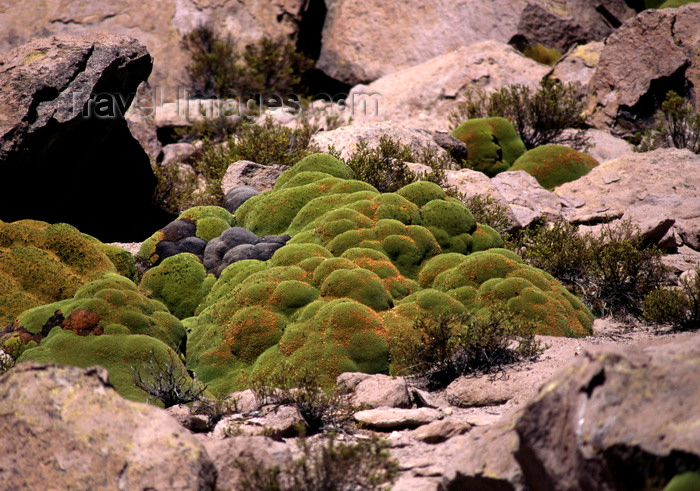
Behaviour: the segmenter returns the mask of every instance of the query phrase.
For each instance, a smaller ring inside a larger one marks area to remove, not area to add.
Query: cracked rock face
[[[605,490],[662,489],[675,475],[700,467],[700,431],[696,402],[700,394],[700,380],[696,374],[700,356],[700,337],[689,334],[665,343],[651,343],[631,348],[610,347],[587,353],[544,385],[533,399],[511,417],[484,430],[471,433],[448,467],[443,483],[444,489],[527,489],[538,490],[589,489]]]
[[[58,35],[97,36],[100,32],[137,38],[145,45],[156,60],[150,85],[158,90],[159,98],[161,88],[169,101],[177,97],[176,92],[185,78],[185,69],[188,59],[179,43],[182,36],[201,24],[210,22],[225,34],[231,34],[242,47],[267,35],[274,37],[287,36],[296,31],[304,0],[277,0],[273,2],[254,0],[160,0],[156,2],[137,0],[25,0],[2,2],[0,9],[0,53],[16,47],[34,38]]]
[[[125,240],[141,240],[157,225],[167,223],[167,217],[150,205],[156,182],[147,155],[131,134],[123,115],[130,103],[130,97],[151,72],[152,58],[144,46],[134,39],[103,34],[95,38],[59,37],[35,40],[5,54],[0,61],[0,179],[5,185],[0,197],[0,220],[11,221],[28,218],[52,222],[66,222],[104,241]]]
[[[627,21],[607,39],[600,56],[599,65],[591,81],[591,91],[594,100],[592,122],[598,128],[612,127],[614,133],[622,136],[631,136],[637,131],[648,128],[653,122],[653,116],[663,101],[668,90],[673,90],[691,100],[700,100],[700,8],[699,4],[690,4],[677,9],[647,10]]]

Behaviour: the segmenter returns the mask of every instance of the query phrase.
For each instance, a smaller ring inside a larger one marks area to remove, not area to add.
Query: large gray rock
[[[588,0],[539,0],[529,2],[522,12],[518,24],[518,35],[523,37],[528,44],[539,44],[565,52],[574,45],[596,40],[602,40],[614,31],[614,27],[618,26],[626,19],[634,16],[635,12],[624,0],[608,0],[604,2],[592,2]]]
[[[150,81],[159,103],[182,98],[182,81],[186,79],[184,70],[190,60],[179,44],[181,37],[203,23],[211,23],[224,34],[231,34],[237,42],[239,47],[255,41],[266,35],[274,37],[290,35],[298,30],[298,24],[305,4],[305,0],[283,0],[272,2],[253,0],[163,0],[156,2],[147,2],[140,0],[95,0],[87,1],[71,0],[47,2],[43,0],[29,0],[20,2],[3,2],[0,12],[0,53],[35,38],[56,35],[69,35],[92,36],[103,33],[131,36],[142,41],[155,58],[154,71]]]
[[[357,86],[350,91],[350,106],[348,112],[356,125],[372,121],[390,120],[407,124],[413,127],[434,130],[451,130],[448,118],[451,112],[463,98],[463,94],[466,88],[479,89],[490,92],[509,84],[520,84],[535,87],[551,68],[525,57],[512,47],[502,42],[492,41],[483,41],[447,52],[413,67],[403,69],[385,76],[366,86]]]
[[[45,489],[54,485],[66,489],[148,489],[214,490],[217,471],[203,446],[186,430],[165,412],[155,407],[129,401],[119,396],[108,382],[106,370],[99,367],[81,368],[25,363],[0,376],[0,427],[0,481],[3,489]]]
[[[488,39],[506,42],[515,34],[520,13],[525,5],[525,0],[494,0],[487,2],[464,2],[409,0],[402,2],[399,8],[395,3],[379,0],[325,0],[328,10],[323,30],[323,43],[317,67],[333,78],[352,85],[372,81],[394,71],[416,65],[460,47]]]
[[[151,200],[156,184],[148,156],[131,134],[123,115],[130,102],[129,97],[150,74],[152,59],[145,47],[132,38],[103,35],[93,38],[63,37],[39,39],[6,53],[0,61],[0,181],[9,184],[0,195],[0,219],[7,221],[29,218],[52,222],[66,222],[104,241],[140,240],[167,222],[168,216],[152,207]]]
[[[652,124],[654,114],[670,89],[696,100],[700,99],[700,4],[690,4],[677,9],[646,10],[626,22],[607,39],[599,60],[599,65],[591,81],[591,93],[594,102],[590,109],[594,111],[589,121],[599,128],[611,127],[619,135],[628,136]]]
[[[643,229],[653,229],[658,224],[673,220],[670,232],[675,236],[676,246],[687,245],[695,249],[700,249],[700,166],[700,157],[687,150],[674,149],[658,149],[651,152],[627,154],[619,158],[603,163],[581,178],[558,187],[555,194],[568,199],[574,198],[582,203],[568,219],[577,222],[603,221],[606,216],[620,216],[623,220],[628,219]]]
[[[511,417],[488,428],[473,430],[456,451],[445,472],[442,489],[517,489],[546,490],[583,489],[609,490],[626,489],[660,489],[676,475],[700,465],[700,429],[695,402],[700,396],[700,380],[697,376],[697,367],[700,362],[700,335],[688,334],[667,342],[656,342],[630,347],[610,347],[594,353],[586,353],[540,389],[539,393]]]

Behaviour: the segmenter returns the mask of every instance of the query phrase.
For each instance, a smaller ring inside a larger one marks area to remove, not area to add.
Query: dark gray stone
[[[240,186],[232,189],[227,192],[224,199],[224,208],[227,209],[230,213],[234,213],[243,203],[252,197],[261,193],[255,189],[248,186]]]

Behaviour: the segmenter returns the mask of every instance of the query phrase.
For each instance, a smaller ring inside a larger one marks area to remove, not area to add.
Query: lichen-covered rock
[[[565,183],[573,181],[585,175],[599,164],[594,158],[586,154],[562,145],[542,145],[526,152],[517,159],[509,169],[513,171],[522,170],[527,172],[537,179],[538,183],[543,187],[550,190]]]
[[[0,328],[5,326],[25,310],[39,305],[69,298],[83,285],[102,276],[106,272],[116,270],[105,251],[106,246],[92,237],[86,236],[70,225],[64,224],[51,225],[44,222],[27,220],[11,223],[0,222]]]
[[[700,456],[700,433],[695,405],[687,403],[700,395],[697,367],[700,360],[700,338],[694,333],[669,341],[633,346],[590,350],[543,385],[537,394],[519,410],[488,428],[473,433],[456,447],[441,484],[445,489],[485,488],[490,489],[536,489],[543,485],[552,489],[673,489],[669,484],[690,469],[696,469]]]
[[[493,118],[476,118],[465,121],[452,132],[453,136],[466,144],[469,152],[468,160],[470,167],[492,177],[501,172],[508,170],[511,166],[527,149],[510,122],[503,118],[495,117]]]
[[[140,283],[140,288],[147,292],[148,296],[163,302],[174,316],[180,319],[193,316],[196,309],[211,289],[215,281],[214,276],[206,272],[203,265],[193,254],[183,253],[165,259],[160,265],[150,269],[144,275]]]
[[[148,405],[125,400],[114,391],[104,370],[97,366],[86,369],[29,363],[23,363],[0,377],[0,432],[4,435],[0,442],[0,480],[4,489],[44,489],[48,487],[79,489],[170,489],[198,491],[209,491],[215,488],[216,470],[204,447],[187,431],[165,412]]]

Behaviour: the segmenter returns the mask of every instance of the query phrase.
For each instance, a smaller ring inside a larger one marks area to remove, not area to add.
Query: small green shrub
[[[190,57],[191,61],[186,70],[188,75],[191,89],[198,95],[204,97],[223,96],[235,83],[239,69],[234,62],[235,45],[231,37],[222,38],[216,34],[212,26],[208,24],[202,24],[183,37],[181,41],[181,47]]]
[[[582,151],[588,146],[588,139],[582,131],[564,134],[565,129],[581,127],[584,121],[582,114],[584,109],[584,102],[578,95],[574,86],[569,84],[564,85],[557,81],[543,78],[538,89],[533,91],[530,87],[519,84],[512,84],[490,94],[469,89],[465,93],[465,101],[459,104],[448,118],[455,128],[470,118],[501,117],[508,119],[513,125],[527,148],[531,149],[544,144],[556,144],[567,145]]]
[[[275,164],[291,166],[314,151],[309,146],[309,142],[316,129],[306,124],[294,129],[276,124],[272,118],[268,116],[262,124],[248,124],[239,126],[235,134],[227,139],[223,144],[205,139],[201,150],[191,157],[181,166],[154,166],[154,172],[159,180],[153,201],[174,214],[195,206],[214,205],[220,206],[223,201],[221,181],[229,165],[239,160],[248,160],[263,165],[271,165]]]
[[[301,74],[312,67],[313,62],[303,54],[296,51],[294,40],[282,38],[276,39],[265,37],[256,43],[245,46],[243,50],[239,50],[231,36],[221,37],[210,24],[202,24],[183,37],[181,46],[191,59],[187,72],[192,90],[200,97],[228,97],[259,94],[264,102],[270,94],[285,96],[293,90],[298,92],[300,88]]]
[[[692,105],[674,91],[668,91],[665,99],[655,117],[656,122],[653,128],[641,135],[641,142],[637,149],[643,152],[662,147],[672,147],[688,149],[695,153],[700,153],[700,112],[694,111]]]
[[[524,360],[535,360],[544,350],[535,338],[536,324],[512,313],[505,305],[502,309],[494,308],[471,314],[424,316],[417,319],[414,325],[417,336],[407,336],[396,343],[391,351],[392,363],[407,367],[405,373],[425,380],[429,388],[436,389],[444,387],[460,376],[478,373],[494,373],[502,370],[503,366]]]
[[[407,146],[386,135],[380,138],[379,146],[370,149],[364,141],[357,144],[354,153],[346,162],[354,173],[356,179],[369,183],[380,192],[394,192],[411,183],[421,180],[425,180],[441,184],[444,180],[444,169],[450,165],[451,158],[440,159],[435,153],[426,148],[418,155]],[[418,175],[409,169],[405,162],[418,162],[431,167],[434,171],[427,175]]]
[[[603,225],[598,236],[591,233],[580,234],[576,226],[561,220],[548,225],[544,225],[526,232],[513,242],[513,249],[520,254],[526,263],[544,270],[561,281],[573,292],[582,296],[587,304],[600,314],[624,315],[628,314],[639,315],[642,310],[642,302],[646,293],[659,287],[665,279],[667,270],[660,261],[662,253],[657,247],[645,247],[639,230],[627,220],[613,225]]]
[[[170,360],[160,362],[152,350],[150,358],[145,363],[145,374],[142,375],[141,370],[133,366],[129,367],[133,376],[133,381],[135,386],[149,394],[148,403],[156,399],[163,403],[165,408],[177,405],[198,401],[206,390],[207,386],[201,386],[182,373],[177,364],[172,351],[168,351]]]
[[[644,298],[644,309],[643,314],[644,318],[654,323],[663,324],[669,324],[676,330],[695,330],[700,328],[700,266],[696,266],[694,273],[690,278],[680,279],[678,288],[663,288],[652,291]]]
[[[579,234],[577,226],[570,223],[563,219],[559,219],[549,224],[542,224],[516,237],[514,250],[519,253],[524,261],[529,264],[545,271],[561,281],[572,290],[577,291],[576,285],[580,285],[586,275],[586,269],[590,262],[589,237]]]
[[[297,441],[302,455],[290,465],[283,469],[267,466],[264,462],[236,461],[235,465],[242,474],[241,489],[246,491],[301,490],[326,491],[387,490],[397,477],[399,468],[397,461],[390,456],[388,442],[377,437],[359,440],[355,443],[345,443],[338,441],[334,434],[315,448],[306,440]]]
[[[291,366],[287,369],[279,371],[273,375],[261,376],[253,379],[251,387],[257,399],[266,404],[287,405],[293,405],[305,421],[306,427],[304,433],[308,435],[330,431],[341,431],[346,432],[352,429],[354,425],[353,414],[358,409],[351,404],[350,400],[351,394],[336,386],[329,390],[323,387],[317,370],[309,370],[295,371]]]
[[[462,194],[457,194],[455,197],[461,201],[471,212],[477,223],[488,225],[496,230],[499,234],[504,235],[508,233],[513,227],[513,223],[510,217],[508,207],[504,205],[494,198],[489,194],[477,194],[467,197]]]
[[[588,278],[589,287],[586,292],[594,309],[602,313],[622,314],[629,313],[636,315],[641,314],[643,298],[646,293],[657,288],[664,281],[667,271],[661,262],[662,251],[654,247],[644,247],[643,240],[639,230],[627,221],[614,226],[604,225],[598,238],[589,237],[591,251]]]

